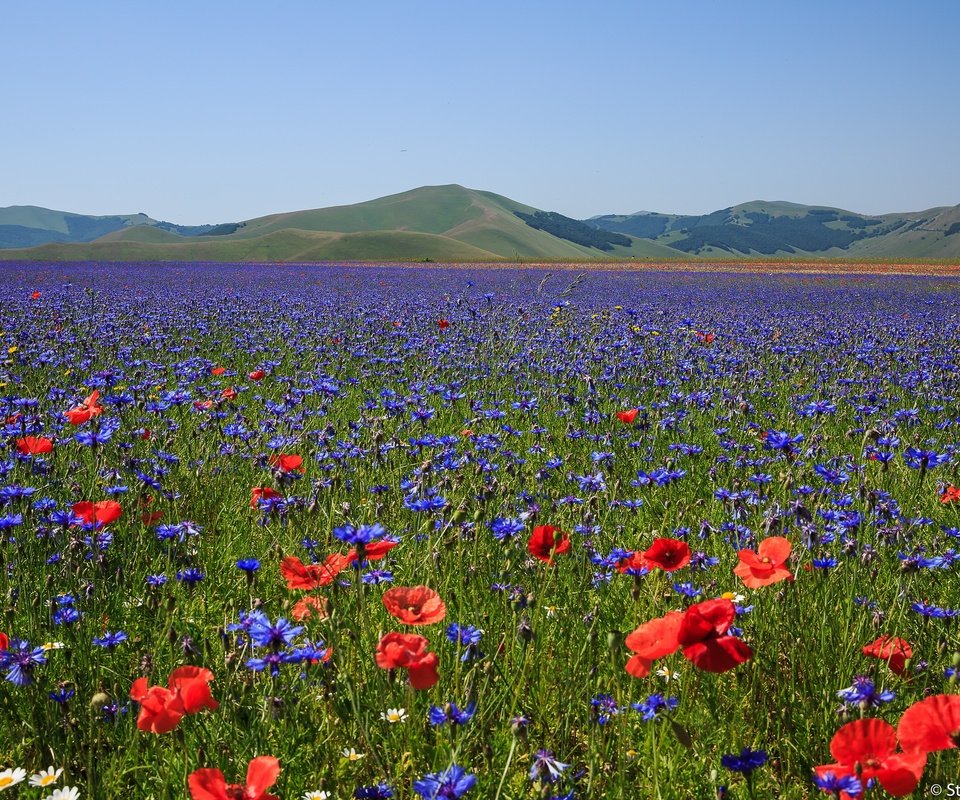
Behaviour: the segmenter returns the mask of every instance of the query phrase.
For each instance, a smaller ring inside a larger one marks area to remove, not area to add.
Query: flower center
[[[13,784],[13,778],[10,776],[4,776],[0,778],[0,788],[5,788]]]

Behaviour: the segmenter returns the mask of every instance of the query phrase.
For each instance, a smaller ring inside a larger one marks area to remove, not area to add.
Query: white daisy
[[[358,761],[364,757],[364,754],[358,753],[355,748],[342,748],[341,753],[342,757],[350,761]]]
[[[656,670],[656,674],[662,678],[665,682],[676,681],[680,679],[680,675],[677,671],[672,671],[666,667],[661,667]]]
[[[408,716],[406,710],[403,708],[390,708],[385,712],[381,712],[380,716],[381,720],[388,722],[392,724],[405,722]]]
[[[331,796],[328,792],[321,790],[306,791],[302,797],[302,800],[328,800]]]
[[[56,783],[64,769],[51,766],[35,774],[30,777],[29,782],[30,786],[46,787]]]
[[[64,787],[56,790],[44,800],[77,800],[80,796],[80,791],[78,787]]]
[[[3,791],[23,781],[26,777],[26,769],[19,768],[8,768],[0,773],[0,791]]]

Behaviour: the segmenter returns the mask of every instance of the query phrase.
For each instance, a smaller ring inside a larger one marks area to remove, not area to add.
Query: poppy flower
[[[292,608],[291,615],[295,620],[300,621],[313,617],[321,621],[329,618],[329,603],[326,597],[311,595],[307,595],[296,602]]]
[[[266,374],[264,370],[259,369],[253,371],[248,374],[248,378],[253,381],[259,381],[263,379]]]
[[[855,775],[864,783],[874,778],[892,796],[906,796],[916,789],[926,764],[926,753],[920,752],[903,753],[897,751],[897,733],[891,725],[880,719],[860,719],[842,726],[836,733],[830,743],[830,751],[837,763],[815,767],[815,772],[822,777],[831,771],[836,778]]]
[[[618,561],[615,568],[622,574],[630,573],[635,575],[646,574],[649,570],[649,566],[644,557],[643,552],[634,552]]]
[[[322,564],[305,565],[300,559],[293,556],[286,556],[281,563],[281,572],[286,581],[287,589],[303,589],[310,590],[330,584],[335,580],[337,576],[349,563],[349,558],[338,553],[328,555]]]
[[[226,371],[225,367],[218,366],[216,367],[210,367],[210,374],[214,376],[218,376],[223,375]]]
[[[50,453],[53,449],[53,440],[43,437],[26,436],[15,441],[15,444],[19,452],[24,455],[38,455]]]
[[[929,697],[910,706],[903,714],[897,728],[897,734],[904,751],[928,753],[960,747],[960,695],[946,695],[942,694]]]
[[[217,710],[219,703],[212,697],[209,684],[213,679],[213,674],[210,670],[193,666],[184,666],[176,669],[169,675],[167,687],[157,686],[150,687],[145,677],[135,681],[131,688],[130,697],[141,705],[137,726],[141,730],[156,733],[165,733],[174,729],[184,715],[196,713],[203,709]]]
[[[428,689],[437,683],[439,679],[437,668],[438,658],[435,653],[426,651],[429,643],[425,637],[413,634],[405,634],[392,632],[383,636],[378,644],[375,658],[378,666],[385,669],[407,668],[411,686],[418,690]]]
[[[440,330],[446,330],[450,324],[448,320],[442,318],[442,319],[438,320],[437,325]]]
[[[624,411],[616,412],[616,416],[621,423],[628,425],[633,423],[638,414],[638,409],[634,408]]]
[[[943,504],[949,504],[960,500],[960,489],[952,485],[948,485],[944,490],[940,497],[940,502]]]
[[[292,454],[276,454],[270,456],[269,463],[274,467],[285,473],[298,472],[303,472],[303,459],[300,455]]]
[[[114,522],[122,516],[122,507],[117,501],[108,500],[95,503],[88,501],[76,502],[72,507],[73,514],[81,519],[85,525],[94,525],[99,528]]]
[[[680,540],[669,538],[656,538],[648,549],[642,554],[645,565],[649,568],[659,568],[666,572],[671,572],[679,569],[687,565],[691,558],[691,551],[688,544]]]
[[[736,610],[732,601],[720,598],[706,601],[689,607],[684,614],[677,636],[679,645],[683,647],[683,655],[701,670],[718,673],[730,670],[750,659],[753,653],[747,644],[735,636],[726,635],[736,616]]]
[[[34,291],[31,295],[31,299],[35,300],[40,298],[41,296],[41,292],[39,291]]]
[[[441,621],[446,615],[446,607],[439,595],[427,586],[419,585],[410,587],[400,586],[392,588],[385,592],[382,598],[383,604],[388,612],[402,623],[409,625],[420,625],[431,624]]]
[[[535,527],[528,541],[528,550],[532,556],[548,564],[553,564],[553,556],[569,551],[571,544],[568,535],[553,526],[544,525]]]
[[[757,588],[777,583],[783,580],[793,580],[792,572],[784,566],[791,553],[791,544],[785,537],[774,536],[766,539],[760,543],[757,552],[746,549],[740,550],[738,554],[740,560],[734,571],[748,588]]]
[[[188,784],[192,800],[279,800],[277,796],[267,793],[267,789],[275,783],[280,773],[279,761],[275,757],[261,756],[250,760],[244,784],[227,784],[221,771],[217,769],[205,768],[194,771],[188,778]]]
[[[862,651],[865,655],[870,656],[886,661],[893,672],[898,675],[903,675],[906,669],[905,664],[907,660],[912,657],[913,652],[912,647],[906,640],[896,637],[884,635],[880,637],[873,642],[863,647]]]
[[[649,675],[652,662],[657,659],[671,654],[679,648],[678,634],[684,614],[673,610],[663,617],[656,618],[640,626],[626,637],[625,645],[636,654],[627,661],[626,671],[634,677],[643,678]]]
[[[221,398],[227,400],[231,400],[237,397],[237,391],[232,387],[223,390],[221,394]]]
[[[103,408],[97,404],[99,396],[99,390],[94,390],[81,404],[70,409],[65,414],[69,423],[75,425],[80,425],[103,413]]]
[[[385,555],[399,543],[390,539],[381,539],[376,541],[371,542],[365,546],[364,556],[364,560],[369,561],[375,561],[387,556]],[[354,562],[358,555],[356,550],[351,549],[346,556],[348,564]]]
[[[198,401],[194,401],[193,406],[198,410],[210,410],[213,406],[213,401],[208,399],[209,400]]]
[[[281,497],[281,493],[270,487],[251,487],[251,493],[250,508],[258,508],[261,499],[272,499]]]
[[[9,640],[8,636],[4,633],[0,631],[0,652],[8,650],[9,646]]]

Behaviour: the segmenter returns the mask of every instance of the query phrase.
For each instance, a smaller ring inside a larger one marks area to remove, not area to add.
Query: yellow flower
[[[7,351],[8,353],[9,354],[13,354],[17,352],[19,348],[16,345],[9,347]]]

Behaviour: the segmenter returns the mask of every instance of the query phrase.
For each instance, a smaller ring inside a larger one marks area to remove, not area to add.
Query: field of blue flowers
[[[7,264],[0,267],[0,538],[4,568],[0,573],[0,793],[23,798],[138,798],[210,800],[393,798],[583,799],[915,796],[960,778],[960,633],[960,477],[960,284],[947,279],[401,268],[368,266]]]

